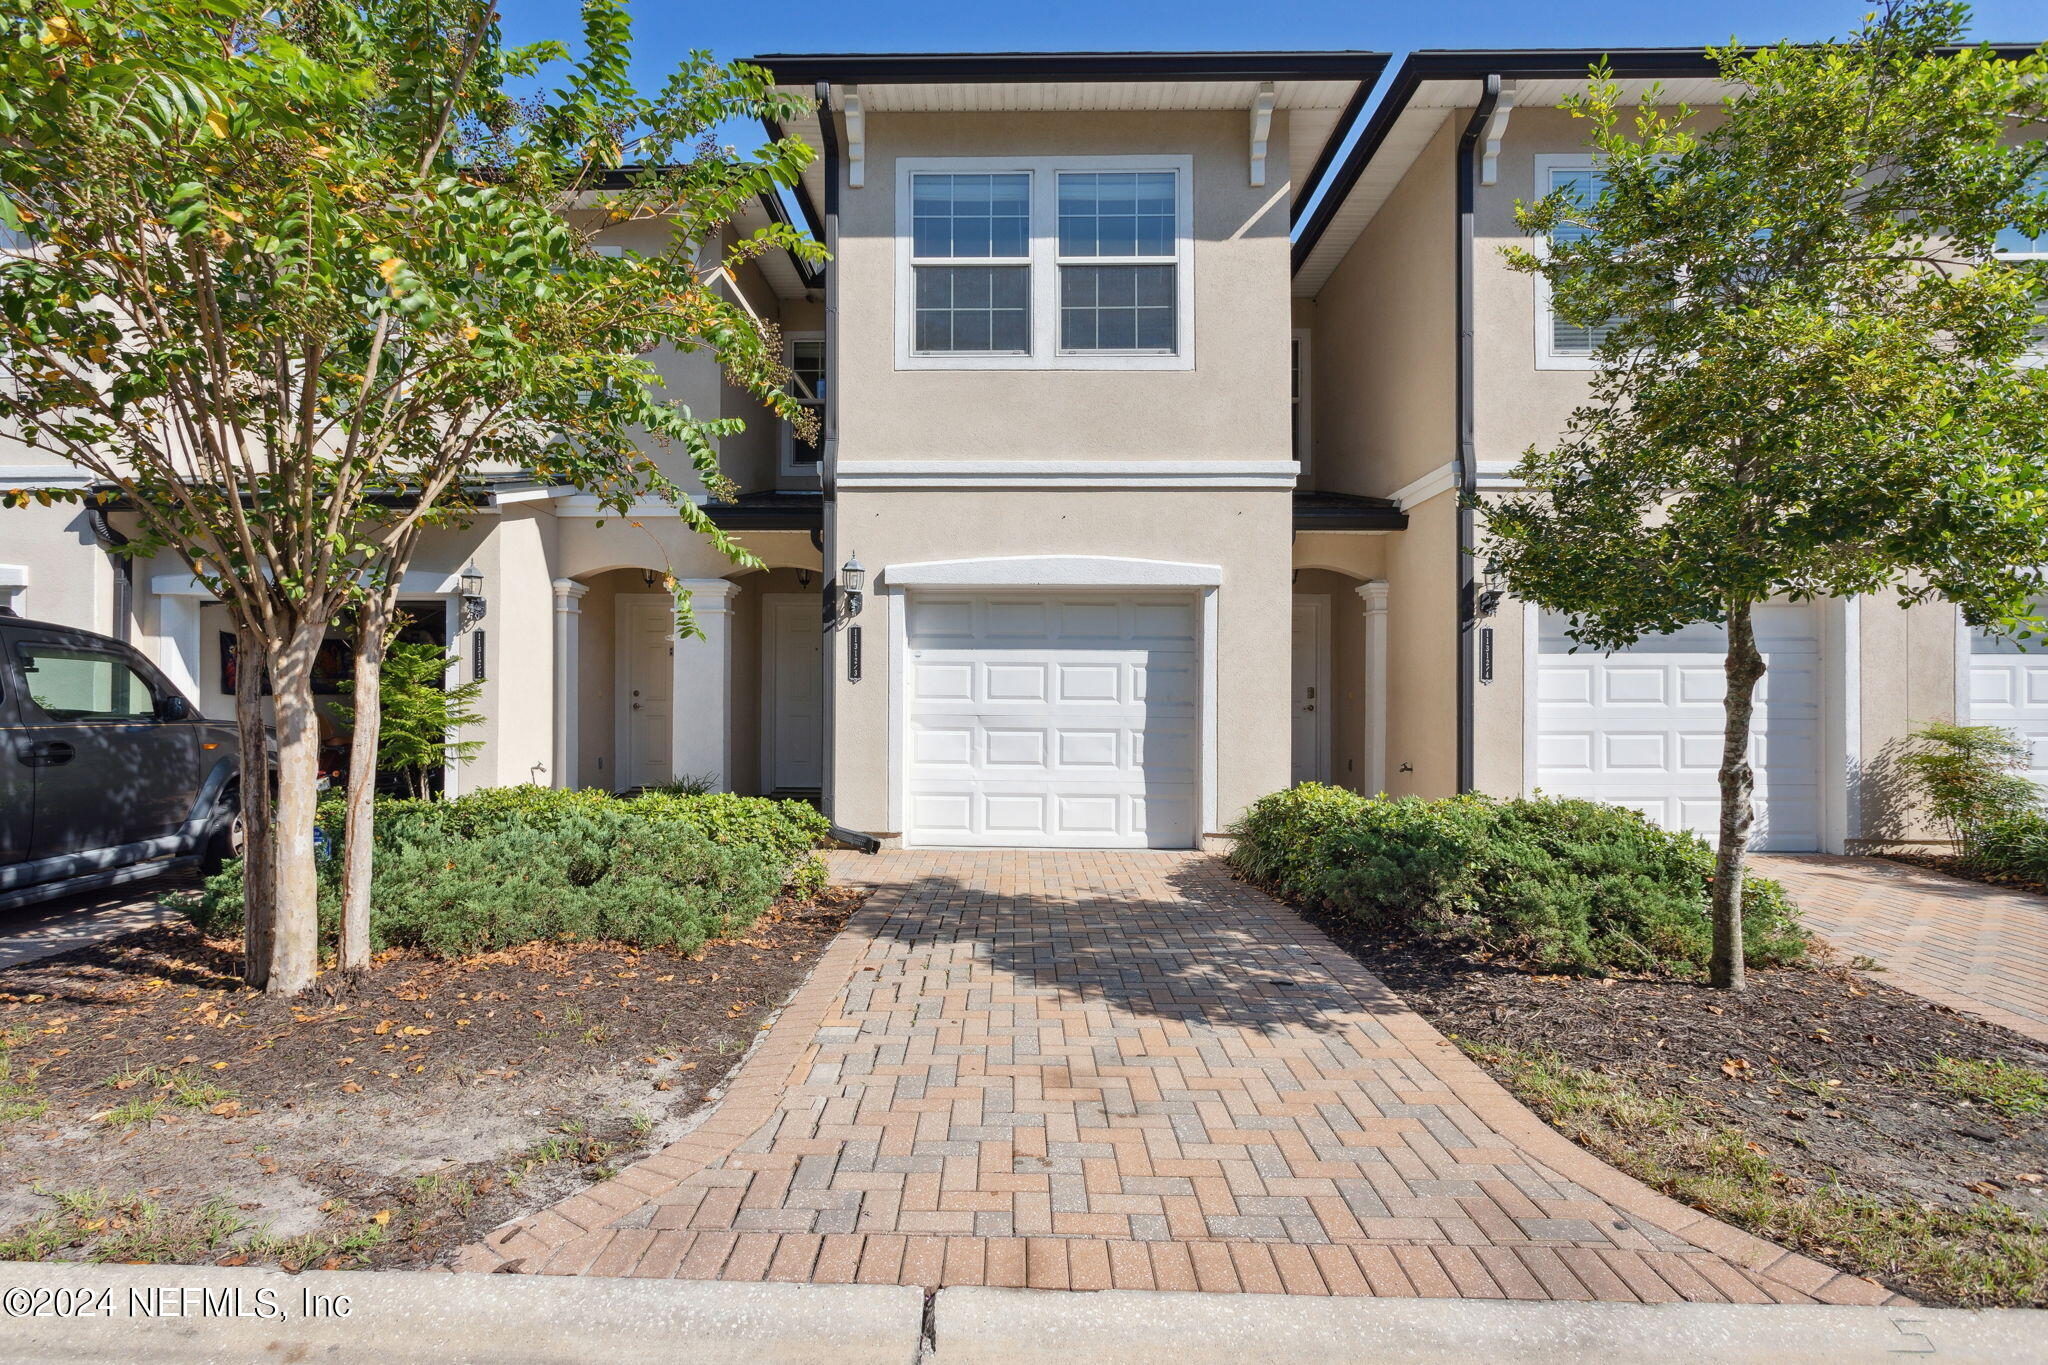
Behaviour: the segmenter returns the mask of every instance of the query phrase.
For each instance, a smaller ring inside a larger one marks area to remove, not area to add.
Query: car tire
[[[201,853],[201,871],[203,876],[211,877],[219,872],[226,862],[241,856],[243,841],[243,826],[237,791],[231,789],[223,795],[221,803],[229,818],[218,821],[208,836]]]

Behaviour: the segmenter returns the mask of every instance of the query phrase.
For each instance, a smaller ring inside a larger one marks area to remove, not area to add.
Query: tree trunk
[[[272,871],[274,926],[266,991],[283,996],[297,996],[314,982],[318,960],[318,887],[313,835],[317,810],[319,735],[312,683],[314,666],[324,633],[324,622],[299,622],[275,651],[271,668],[278,743],[278,787]]]
[[[1742,918],[1744,864],[1753,822],[1753,771],[1748,757],[1756,686],[1767,668],[1755,640],[1751,603],[1745,600],[1730,603],[1727,627],[1728,644],[1725,662],[1724,743],[1719,773],[1720,820],[1711,909],[1713,942],[1708,974],[1712,985],[1736,991],[1746,989]]]
[[[343,848],[342,912],[338,966],[342,972],[352,975],[368,967],[370,951],[369,930],[378,745],[381,732],[381,672],[394,605],[380,591],[362,605],[357,614],[352,696],[354,719],[347,787]]]
[[[240,813],[243,827],[244,947],[244,979],[250,986],[261,989],[268,985],[274,927],[272,910],[274,830],[268,736],[262,712],[262,689],[267,651],[257,634],[237,621],[236,638],[237,657],[236,706],[239,746]]]

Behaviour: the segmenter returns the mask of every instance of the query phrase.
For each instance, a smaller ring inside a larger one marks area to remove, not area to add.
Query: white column
[[[1387,770],[1387,616],[1389,584],[1383,580],[1372,580],[1355,589],[1365,605],[1364,663],[1366,752],[1365,757],[1365,791],[1375,795],[1385,791]]]
[[[703,637],[675,641],[671,709],[671,753],[673,776],[715,774],[714,790],[731,790],[731,728],[732,604],[739,586],[725,579],[679,580],[679,586],[691,592],[692,611]]]
[[[580,687],[580,601],[588,591],[588,586],[567,577],[553,580],[555,606],[554,627],[554,740],[552,757],[555,787],[572,788],[578,786]]]
[[[158,596],[155,661],[168,679],[196,704],[202,701],[201,685],[200,628],[202,599],[195,596]]]
[[[0,609],[18,614],[24,614],[16,600],[29,586],[29,569],[27,565],[13,564],[0,564]]]

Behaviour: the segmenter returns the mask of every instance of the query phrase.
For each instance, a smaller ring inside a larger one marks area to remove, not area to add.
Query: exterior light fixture
[[[466,630],[484,618],[487,608],[487,601],[484,595],[484,576],[472,560],[460,573],[458,583],[461,605],[461,629]]]
[[[839,569],[838,580],[826,584],[823,605],[823,622],[827,630],[839,629],[860,614],[863,605],[866,571],[855,554]]]

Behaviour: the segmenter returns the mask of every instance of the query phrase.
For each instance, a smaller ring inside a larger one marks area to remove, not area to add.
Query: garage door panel
[[[1548,794],[1603,801],[1640,811],[1658,824],[1712,835],[1719,822],[1718,770],[1721,756],[1725,673],[1718,652],[1725,634],[1718,627],[1694,628],[1609,655],[1570,653],[1557,623],[1547,617],[1538,641],[1536,785]],[[1772,809],[1768,822],[1759,813],[1756,841],[1761,848],[1812,849],[1818,844],[1821,673],[1810,607],[1783,607],[1758,618],[1768,664],[1752,734],[1750,756],[1757,773],[1758,806]]]
[[[1968,686],[1970,723],[2002,727],[2018,734],[2028,750],[2027,775],[2048,794],[2048,641],[2037,639],[2020,641],[1971,632]],[[2048,603],[2036,603],[2037,612]]]
[[[1195,606],[1186,599],[1158,594],[1082,593],[929,597],[913,593],[906,616],[911,672],[906,784],[906,836],[912,844],[982,846],[1186,847],[1194,843],[1199,762]]]

